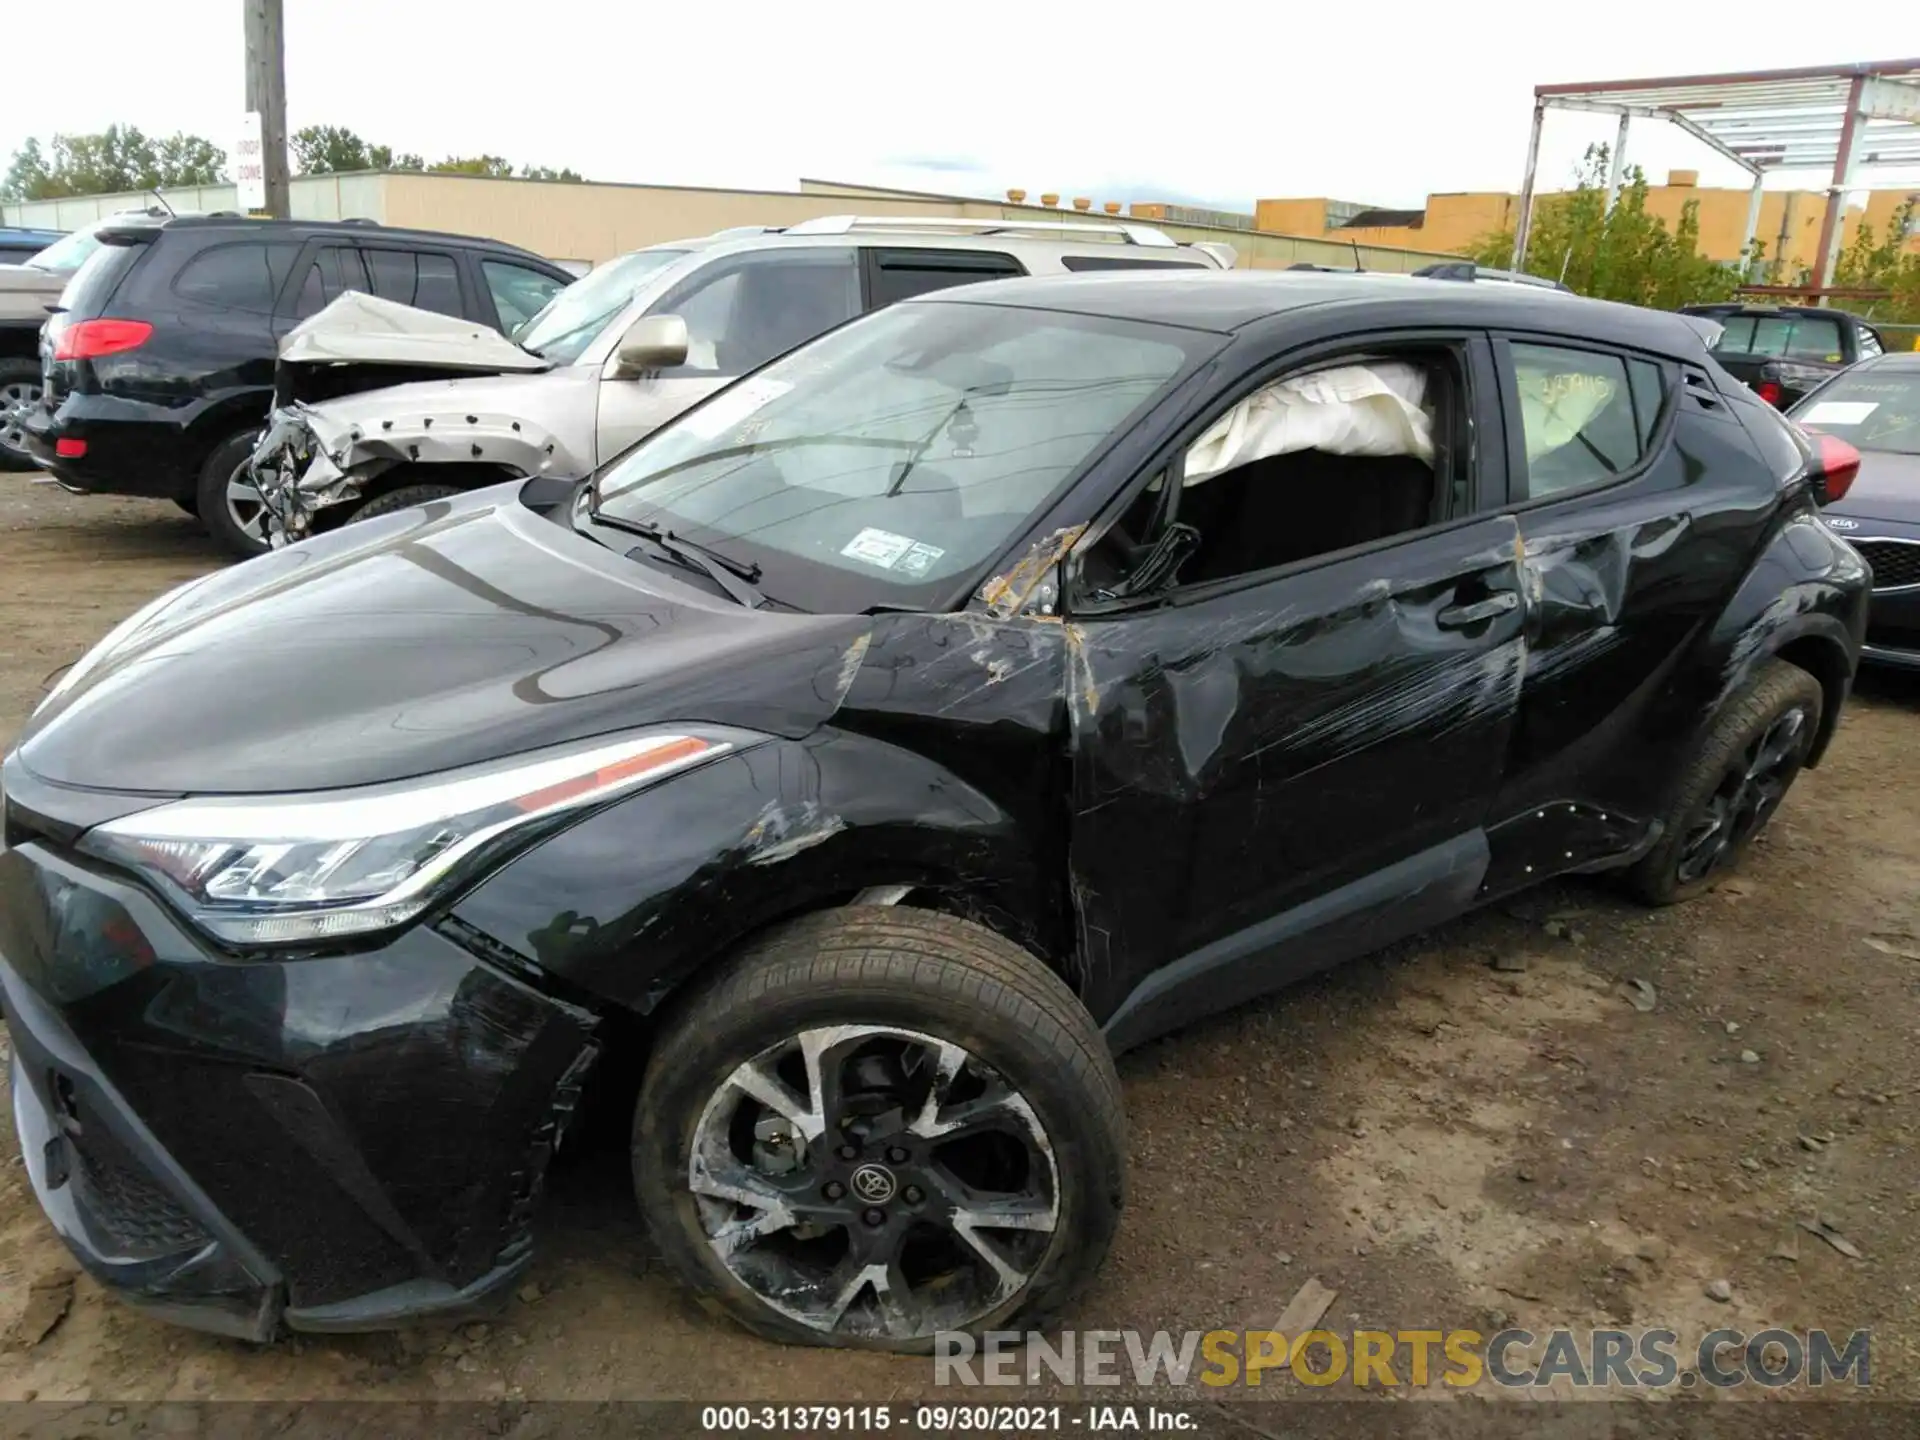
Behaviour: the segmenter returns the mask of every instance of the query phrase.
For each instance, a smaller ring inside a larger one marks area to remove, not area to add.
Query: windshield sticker
[[[1878,402],[1855,402],[1828,401],[1815,404],[1797,419],[1806,424],[1856,425],[1863,422],[1879,407]]]
[[[945,553],[943,549],[917,542],[911,538],[870,527],[857,534],[841,551],[842,555],[883,569],[896,570],[903,574],[918,577],[926,574],[933,564]]]
[[[893,568],[898,572],[916,578],[924,577],[945,552],[942,548],[917,542],[902,556]]]
[[[793,388],[791,383],[773,379],[743,381],[688,415],[682,423],[686,431],[701,438],[714,439],[747,419],[764,406]]]

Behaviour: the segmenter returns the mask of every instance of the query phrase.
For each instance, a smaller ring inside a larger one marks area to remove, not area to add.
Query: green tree
[[[53,187],[51,170],[37,139],[29,137],[13,155],[4,179],[0,179],[0,197],[11,200],[44,198],[61,193]]]
[[[154,140],[135,127],[114,125],[97,134],[56,134],[45,151],[37,139],[29,138],[11,158],[0,196],[16,200],[137,191],[166,187],[219,183],[224,177],[225,153],[206,138],[180,133]]]
[[[1916,214],[1920,212],[1920,193],[1909,195],[1894,216],[1884,236],[1877,236],[1873,227],[1862,220],[1835,264],[1834,285],[1889,291],[1886,300],[1847,301],[1846,308],[1859,310],[1869,317],[1897,323],[1920,323],[1920,254],[1909,247],[1909,237],[1914,233]]]
[[[425,160],[416,153],[397,153],[389,146],[369,143],[352,130],[336,126],[308,126],[295,133],[290,142],[296,171],[301,174],[343,173],[372,170],[425,170]]]
[[[484,154],[476,157],[450,157],[428,167],[431,173],[461,174],[494,178],[511,178],[514,174],[514,168],[511,162],[502,157]]]
[[[1577,170],[1574,190],[1537,197],[1525,268],[1529,273],[1562,281],[1578,294],[1665,309],[1731,297],[1749,255],[1734,266],[1722,265],[1698,253],[1698,202],[1687,202],[1673,230],[1647,210],[1648,184],[1639,167],[1629,167],[1616,202],[1607,207],[1608,146],[1590,146]],[[1481,239],[1470,253],[1477,263],[1498,268],[1510,264],[1514,236],[1510,231]]]
[[[475,157],[450,157],[427,168],[430,172],[469,175],[493,178],[513,178],[516,174],[513,164],[503,157],[485,154]],[[519,178],[569,182],[581,182],[583,178],[580,173],[569,169],[528,165],[516,172]]]

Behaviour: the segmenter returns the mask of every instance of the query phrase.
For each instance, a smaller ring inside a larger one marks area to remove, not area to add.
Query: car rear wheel
[[[793,1343],[926,1352],[938,1331],[1041,1327],[1092,1278],[1110,1243],[1124,1198],[1124,1119],[1117,1077],[1098,1027],[1061,980],[1031,955],[990,931],[954,917],[899,907],[854,906],[813,915],[774,930],[741,954],[670,1024],[649,1064],[634,1120],[633,1159],[639,1203],[668,1263],[707,1305],[766,1337]]]
[[[1662,905],[1687,900],[1708,890],[1738,863],[1749,843],[1770,820],[1801,769],[1820,726],[1825,696],[1815,677],[1786,661],[1769,661],[1743,692],[1724,706],[1699,745],[1678,787],[1660,842],[1625,874],[1629,888],[1647,902]]]
[[[0,359],[0,471],[22,471],[38,469],[38,463],[27,453],[24,425],[28,413],[41,402],[42,392],[40,367],[35,361],[24,359]]]
[[[266,505],[249,477],[248,464],[259,433],[256,427],[229,437],[216,447],[204,462],[196,489],[194,510],[212,535],[229,553],[246,559],[269,550]]]

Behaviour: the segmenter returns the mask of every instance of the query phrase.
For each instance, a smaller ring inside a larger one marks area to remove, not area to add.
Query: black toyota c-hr
[[[638,1208],[683,1279],[761,1333],[793,1341],[927,1349],[938,1331],[1045,1324],[1095,1273],[1121,1216],[1125,1135],[1112,1052],[1557,874],[1610,869],[1652,903],[1710,887],[1827,745],[1857,664],[1869,583],[1859,556],[1816,515],[1852,473],[1844,445],[1810,441],[1717,368],[1683,319],[1517,288],[1378,276],[1239,274],[989,283],[898,305],[824,336],[692,409],[542,513],[507,486],[356,525],[192,583],[135,614],[64,675],[5,762],[0,958],[23,1156],[46,1214],[95,1277],[168,1318],[241,1335],[366,1328],[455,1311],[509,1285],[527,1263],[544,1170],[584,1092],[646,1046],[630,1134]]]

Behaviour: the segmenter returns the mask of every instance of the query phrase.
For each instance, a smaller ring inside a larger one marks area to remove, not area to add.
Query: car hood
[[[279,346],[280,361],[290,364],[325,364],[358,363],[488,373],[542,371],[552,368],[551,362],[525,351],[485,324],[410,307],[355,291],[350,290],[286,333]]]
[[[28,266],[0,266],[0,320],[18,323],[43,324],[48,317],[47,307],[57,301],[68,277]]]
[[[56,296],[62,291],[69,276],[28,265],[0,264],[0,293],[29,293]]]
[[[1825,507],[1822,513],[1828,517],[1920,524],[1920,456],[1886,451],[1862,450],[1859,473],[1843,498]]]
[[[358,524],[192,583],[128,625],[28,722],[17,760],[40,779],[70,786],[169,794],[299,792],[407,778],[555,744],[652,725],[706,721],[798,738],[832,716],[857,670],[871,634],[867,617],[794,615],[750,610],[713,597],[538,516],[518,503],[515,487],[503,486]]]

